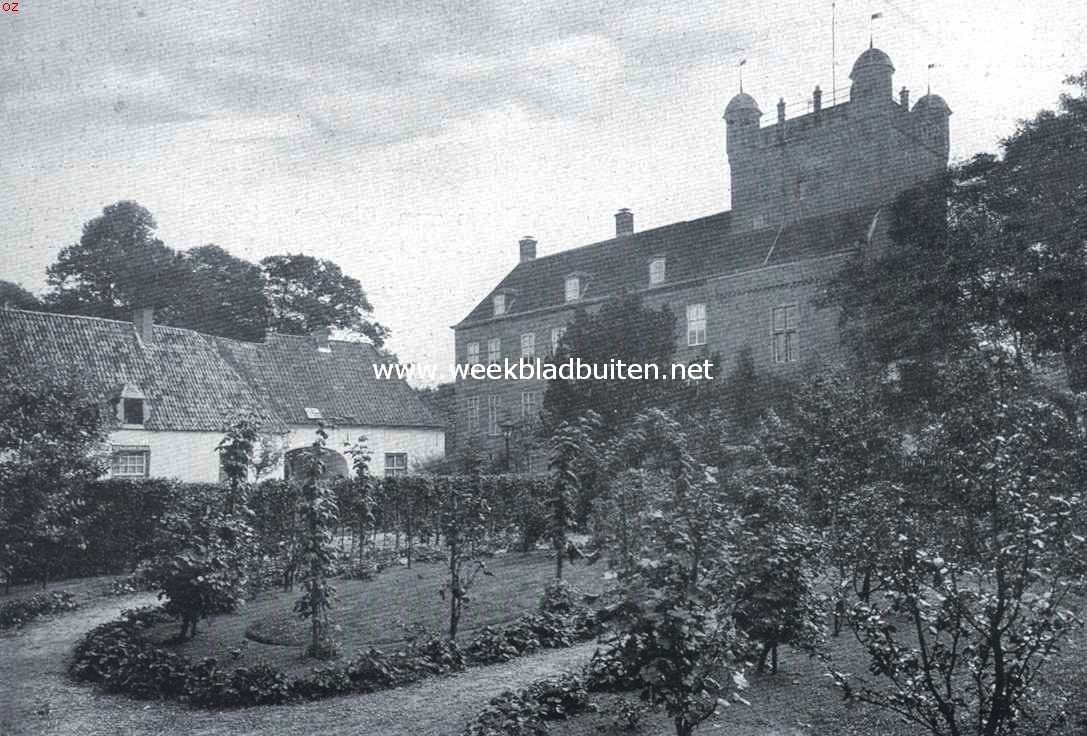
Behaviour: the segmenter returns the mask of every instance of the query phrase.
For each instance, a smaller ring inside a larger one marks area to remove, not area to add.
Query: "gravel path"
[[[119,734],[138,736],[266,734],[281,736],[309,734],[373,734],[383,736],[446,736],[454,734],[494,696],[505,689],[522,687],[533,680],[573,669],[587,662],[596,645],[590,643],[525,657],[503,665],[472,669],[457,675],[430,679],[412,686],[369,695],[347,696],[298,705],[219,711],[196,710],[171,702],[144,702],[101,694],[88,686],[76,685],[64,673],[72,649],[82,634],[94,626],[116,618],[122,610],[154,602],[152,595],[94,602],[80,610],[29,625],[16,635],[0,638],[0,736],[113,736]]]

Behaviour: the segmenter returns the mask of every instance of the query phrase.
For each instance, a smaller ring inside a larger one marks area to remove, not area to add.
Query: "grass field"
[[[337,606],[333,620],[339,625],[344,657],[373,646],[393,648],[421,630],[436,633],[446,630],[448,619],[448,604],[438,595],[448,573],[442,563],[417,563],[410,569],[399,566],[386,570],[370,581],[336,580]],[[301,590],[288,591],[270,591],[249,602],[236,614],[217,616],[202,624],[195,638],[175,648],[193,658],[235,656],[240,666],[261,659],[294,674],[318,663],[304,657],[308,626],[292,612]],[[470,592],[471,599],[460,626],[466,641],[473,630],[486,625],[502,624],[536,610],[545,586],[554,576],[554,561],[544,552],[502,554],[486,561],[490,576],[479,576]],[[588,566],[581,563],[565,567],[564,578],[584,593],[598,593],[604,588],[604,563]],[[161,625],[151,635],[163,643],[176,633],[177,625]]]

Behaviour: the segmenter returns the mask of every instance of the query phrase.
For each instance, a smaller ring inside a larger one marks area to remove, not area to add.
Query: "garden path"
[[[415,685],[379,693],[341,697],[296,705],[206,712],[170,702],[145,702],[104,694],[68,679],[65,670],[73,647],[88,629],[117,617],[122,610],[155,602],[151,594],[96,600],[81,609],[30,624],[14,634],[0,638],[0,736],[165,736],[169,735],[220,736],[243,734],[286,736],[309,734],[380,734],[384,736],[445,736],[454,734],[500,691],[520,688],[538,679],[574,669],[587,662],[596,645],[591,643],[524,657],[506,664],[472,669],[457,675],[430,679]]]

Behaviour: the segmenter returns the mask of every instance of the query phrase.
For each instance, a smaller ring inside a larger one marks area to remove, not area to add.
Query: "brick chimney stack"
[[[537,240],[529,235],[525,235],[519,242],[519,261],[522,263],[536,259],[537,249]]]
[[[154,324],[154,310],[150,307],[137,308],[133,312],[133,322],[138,337],[141,342],[145,344],[154,344],[154,338],[153,328]]]
[[[813,108],[815,112],[819,112],[821,110],[822,98],[822,92],[821,88],[817,85],[813,92]]]
[[[616,237],[622,237],[632,235],[634,231],[634,226],[633,213],[628,208],[622,208],[613,216],[615,217]]]
[[[900,104],[903,109],[907,111],[909,110],[909,102],[910,94],[908,89],[904,85],[900,91]]]
[[[311,338],[314,342],[318,352],[332,352],[329,343],[331,331],[328,327],[322,327],[314,330],[310,333]]]

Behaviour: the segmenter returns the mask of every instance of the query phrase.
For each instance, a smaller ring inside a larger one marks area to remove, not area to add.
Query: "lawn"
[[[337,606],[334,619],[340,628],[338,636],[343,646],[343,656],[372,647],[394,648],[421,631],[440,633],[448,626],[448,606],[439,594],[448,573],[443,563],[415,563],[411,569],[401,566],[387,569],[370,581],[336,580]],[[308,626],[292,612],[301,590],[287,591],[270,591],[249,602],[236,614],[217,616],[202,624],[195,639],[176,646],[177,650],[193,658],[212,657],[237,659],[239,666],[259,660],[267,661],[291,674],[298,674],[317,663],[304,657]],[[461,623],[462,642],[481,626],[507,623],[522,614],[536,611],[545,586],[554,576],[554,561],[544,552],[502,554],[486,561],[490,576],[479,576],[470,592],[471,599]],[[584,593],[597,594],[604,590],[604,563],[589,566],[581,563],[565,567],[564,579]],[[158,627],[151,636],[164,643],[177,632],[177,625]]]

